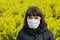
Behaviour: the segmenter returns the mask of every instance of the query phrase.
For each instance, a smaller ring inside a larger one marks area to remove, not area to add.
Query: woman
[[[31,7],[27,10],[24,22],[24,26],[23,27],[20,31],[18,35],[17,40],[54,40],[53,34],[48,30],[47,25],[44,19],[44,15],[42,14],[41,10],[38,9],[40,8],[35,7]]]

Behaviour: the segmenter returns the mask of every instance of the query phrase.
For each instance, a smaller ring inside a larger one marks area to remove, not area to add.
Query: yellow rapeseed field
[[[30,6],[36,6],[42,10],[42,11],[45,16],[45,21],[46,19],[48,29],[54,34],[54,36],[55,40],[60,40],[60,0],[0,0],[0,40],[16,40],[17,36],[19,32],[22,28],[24,24],[24,23],[25,14],[27,10]]]

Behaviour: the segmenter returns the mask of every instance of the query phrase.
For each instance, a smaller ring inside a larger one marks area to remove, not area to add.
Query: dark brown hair
[[[27,17],[30,16],[40,16],[41,18],[39,27],[43,28],[43,27],[47,26],[47,24],[44,19],[45,18],[43,14],[40,9],[34,6],[33,6],[29,8],[26,13],[24,23],[24,27],[28,27],[27,21]]]

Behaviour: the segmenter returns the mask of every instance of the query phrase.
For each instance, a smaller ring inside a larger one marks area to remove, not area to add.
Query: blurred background
[[[0,40],[16,40],[18,34],[21,29],[23,28],[25,15],[28,8],[32,6],[36,6],[41,9],[41,10],[43,13],[45,17],[45,21],[46,19],[48,29],[53,33],[55,40],[60,40],[60,0],[0,0]]]

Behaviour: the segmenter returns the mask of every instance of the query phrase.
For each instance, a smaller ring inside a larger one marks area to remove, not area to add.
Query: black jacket
[[[54,40],[54,38],[52,34],[47,28],[48,27],[44,27],[42,30],[42,28],[38,28],[34,30],[27,27],[26,27],[22,29],[21,30],[18,35],[16,40]]]

